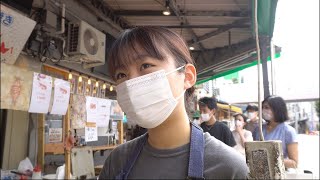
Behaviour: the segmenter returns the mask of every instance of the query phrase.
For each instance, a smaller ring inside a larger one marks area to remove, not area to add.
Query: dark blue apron
[[[203,132],[201,128],[193,124],[192,123],[190,146],[189,162],[188,169],[188,174],[186,178],[187,179],[204,179],[203,173],[204,165],[204,139]],[[147,133],[140,138],[134,151],[130,157],[129,160],[125,166],[124,169],[122,169],[120,174],[116,176],[116,179],[127,179],[129,174],[131,171],[143,148],[148,138],[148,137]]]

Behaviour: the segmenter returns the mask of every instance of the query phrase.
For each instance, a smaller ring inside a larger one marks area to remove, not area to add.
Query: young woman
[[[113,150],[106,160],[99,179],[179,179],[191,178],[224,179],[246,178],[248,169],[245,162],[235,150],[225,145],[208,134],[203,134],[200,127],[190,124],[186,108],[188,100],[193,94],[193,86],[196,81],[196,70],[186,44],[179,35],[167,29],[158,27],[139,27],[123,32],[113,45],[108,60],[109,70],[117,84],[117,99],[122,109],[126,114],[129,121],[133,121],[140,126],[148,129],[147,133],[126,143],[119,146]]]
[[[265,140],[281,140],[282,144],[284,159],[284,164],[286,168],[296,168],[298,163],[298,144],[297,135],[294,128],[284,122],[288,120],[288,113],[285,101],[281,97],[277,96],[270,96],[265,98],[262,104],[262,117],[267,123],[262,126],[263,135]],[[254,133],[254,140],[259,140],[259,131],[257,127]]]
[[[232,132],[234,138],[236,142],[236,146],[233,147],[238,151],[245,156],[245,142],[252,141],[253,141],[252,133],[244,128],[244,127],[246,124],[248,118],[245,115],[241,114],[237,114],[233,117],[235,117],[235,128]]]

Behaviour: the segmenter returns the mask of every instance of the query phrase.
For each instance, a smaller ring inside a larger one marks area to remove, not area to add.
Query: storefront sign
[[[1,43],[1,62],[4,62],[8,64],[14,64],[25,44],[36,24],[36,22],[29,18],[1,4],[1,13],[1,31],[0,35]]]
[[[66,81],[59,79],[55,79],[54,82],[54,95],[52,108],[50,114],[52,114],[65,115],[67,111],[69,103],[70,93],[70,83],[67,81]]]
[[[34,113],[48,113],[52,89],[52,77],[43,74],[35,73],[34,72],[33,80],[32,93],[31,97],[31,101],[29,109],[29,112]]]
[[[15,110],[28,111],[30,102],[31,91],[32,85],[32,77],[33,73],[30,71],[25,70],[11,65],[7,65],[3,63],[1,65],[1,109],[11,109]]]
[[[96,123],[98,127],[107,127],[108,125],[110,116],[110,112],[111,100],[98,98],[87,96],[86,99],[87,120],[87,122],[94,122]]]
[[[49,143],[60,142],[62,142],[62,128],[49,128]]]
[[[88,122],[86,123],[85,132],[85,141],[88,142],[92,141],[96,141],[98,140],[97,129],[96,123]]]

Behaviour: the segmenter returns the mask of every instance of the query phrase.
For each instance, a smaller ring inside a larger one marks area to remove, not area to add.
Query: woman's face
[[[238,126],[243,127],[245,124],[243,117],[241,115],[237,115],[235,118],[235,123],[237,127]],[[237,125],[237,121],[239,122],[241,122]]]
[[[273,112],[270,106],[267,102],[264,102],[262,106],[262,113],[263,119],[264,119],[268,121],[274,120],[274,117]]]
[[[161,70],[165,70],[167,72],[173,71],[177,68],[174,59],[170,56],[168,56],[167,59],[163,60],[159,60],[149,56],[147,54],[145,55],[140,55],[139,57],[135,57],[135,62],[129,65],[125,68],[120,68],[115,71],[115,75],[114,75],[116,83],[119,84],[125,81],[157,71]],[[185,77],[185,73],[180,73],[176,71],[176,72],[167,75],[171,89],[172,92],[175,98],[176,97],[178,96],[182,93],[185,88],[184,81]]]

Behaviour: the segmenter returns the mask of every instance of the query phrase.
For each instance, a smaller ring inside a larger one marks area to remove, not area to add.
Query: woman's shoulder
[[[287,132],[292,133],[296,133],[295,128],[291,126],[286,122],[283,122],[283,129]]]
[[[246,164],[245,159],[240,153],[233,148],[225,144],[209,134],[205,132],[205,155],[204,153],[205,159],[205,177],[209,179],[215,178],[224,179],[245,179],[248,172],[248,168]]]
[[[131,153],[133,149],[137,146],[138,142],[141,141],[144,136],[145,135],[142,135],[138,137],[129,141],[128,141],[125,143],[118,145],[111,153],[111,154],[116,155],[125,155]]]
[[[137,146],[139,141],[142,140],[143,136],[140,136],[136,138],[118,146],[114,149],[111,152],[107,158],[105,162],[102,170],[99,176],[100,179],[113,179],[116,175],[120,173],[121,170],[125,165],[133,151],[136,147]]]

